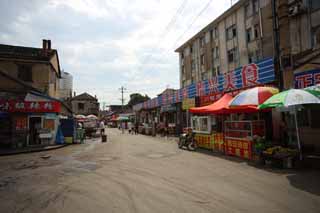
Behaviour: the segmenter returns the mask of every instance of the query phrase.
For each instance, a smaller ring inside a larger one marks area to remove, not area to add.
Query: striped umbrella
[[[234,98],[230,103],[230,108],[235,107],[240,107],[257,106],[261,104],[269,98],[274,95],[278,93],[280,91],[276,88],[272,87],[255,87],[244,91],[240,93],[236,96]]]

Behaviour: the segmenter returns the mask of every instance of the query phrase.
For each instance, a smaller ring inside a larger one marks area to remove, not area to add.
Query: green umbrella
[[[314,94],[317,92],[311,92],[310,90],[294,89],[291,89],[284,91],[273,96],[266,100],[263,104],[259,105],[259,109],[262,109],[276,107],[287,107],[306,104],[320,104],[320,99]]]
[[[320,98],[320,84],[316,84],[318,85],[311,86],[303,89],[313,94],[319,98]]]
[[[263,104],[259,105],[259,109],[262,109],[276,107],[293,107],[305,104],[320,104],[320,100],[315,94],[315,92],[311,92],[310,90],[294,89],[291,89],[284,91],[273,96],[266,100]],[[297,119],[297,111],[295,108],[294,113],[295,125],[297,136],[298,147],[300,152],[300,161],[302,158],[301,145],[300,140],[298,124]]]

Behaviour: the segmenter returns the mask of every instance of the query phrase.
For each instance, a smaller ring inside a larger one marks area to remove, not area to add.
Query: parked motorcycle
[[[194,132],[193,134],[192,129],[187,129],[184,133],[180,135],[178,145],[178,146],[181,150],[184,146],[185,147],[190,151],[195,151],[197,148],[196,142],[194,138]]]

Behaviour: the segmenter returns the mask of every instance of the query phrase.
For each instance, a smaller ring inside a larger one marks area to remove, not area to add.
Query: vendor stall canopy
[[[224,96],[217,101],[210,105],[202,107],[198,107],[190,108],[190,110],[188,110],[192,113],[207,114],[222,114],[227,112],[230,101],[234,98],[231,95],[227,94],[224,95]]]

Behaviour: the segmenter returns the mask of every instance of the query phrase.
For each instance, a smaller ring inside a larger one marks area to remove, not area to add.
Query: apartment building
[[[233,70],[243,65],[248,64],[261,59],[273,56],[273,40],[271,0],[240,0],[238,2],[182,45],[175,51],[179,53],[180,75],[180,87],[182,88],[194,83],[205,80],[210,78]]]
[[[283,70],[284,88],[302,88],[320,83],[320,0],[277,0],[276,2],[277,14],[279,26],[279,42],[281,69]]]

